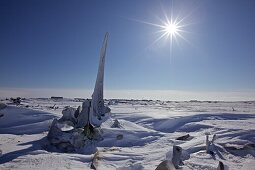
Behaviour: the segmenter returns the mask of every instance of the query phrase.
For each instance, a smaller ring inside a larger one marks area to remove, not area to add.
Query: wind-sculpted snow
[[[219,161],[222,161],[226,169],[253,169],[255,165],[255,102],[200,102],[196,101],[188,102],[137,101],[133,100],[111,100],[110,105],[112,112],[111,118],[102,124],[101,130],[103,135],[104,140],[97,142],[91,141],[90,147],[97,147],[98,150],[96,154],[74,153],[69,153],[49,152],[47,147],[45,138],[50,124],[54,117],[59,117],[63,108],[66,106],[76,107],[82,103],[71,99],[65,99],[61,101],[53,101],[49,99],[23,99],[20,106],[8,106],[0,111],[3,116],[0,119],[0,148],[2,152],[0,159],[0,170],[19,169],[23,170],[32,169],[90,169],[92,162],[99,170],[112,169],[117,169],[121,170],[128,169],[155,169],[159,163],[166,159],[171,159],[172,153],[173,145],[177,145],[183,148],[183,153],[182,157],[184,165],[180,169],[216,169]],[[205,150],[205,133],[209,134],[210,141],[215,133],[217,138],[211,148],[214,154],[208,154]],[[188,134],[191,136],[186,140],[177,140],[177,138]]]
[[[0,111],[5,115],[0,119],[0,134],[2,133],[15,134],[34,134],[43,132],[48,130],[50,123],[52,120],[52,118],[56,117],[56,116],[50,113],[23,108],[18,108],[13,106],[9,106],[4,109]]]

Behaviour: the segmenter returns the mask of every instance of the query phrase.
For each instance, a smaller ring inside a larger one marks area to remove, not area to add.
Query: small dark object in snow
[[[217,170],[224,170],[224,165],[220,160],[217,168]]]
[[[52,96],[51,99],[54,100],[62,100],[63,98],[64,97],[56,96]]]
[[[122,140],[123,139],[123,135],[122,134],[118,134],[116,137],[117,140]]]
[[[14,104],[19,105],[21,102],[21,98],[19,97],[15,98],[11,98],[11,100]]]
[[[114,122],[111,127],[114,128],[120,128],[121,126],[118,120],[116,119],[115,118]]]
[[[55,109],[56,104],[53,104],[55,105],[48,107],[51,109]]]
[[[212,151],[210,149],[208,153],[213,156],[216,154]]]
[[[178,140],[187,141],[192,139],[194,137],[192,137],[188,134],[186,134],[186,135],[178,137],[175,139]]]
[[[255,143],[247,143],[249,144],[245,144],[244,147],[246,149],[255,149]]]

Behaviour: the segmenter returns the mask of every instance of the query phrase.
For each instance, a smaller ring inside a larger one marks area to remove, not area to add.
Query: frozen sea
[[[9,100],[2,100],[1,103],[6,103],[7,107],[0,110],[0,170],[19,169],[19,170],[70,169],[90,169],[93,160],[98,170],[113,169],[124,170],[133,169],[137,170],[144,169],[155,169],[159,163],[166,159],[171,159],[173,145],[177,145],[183,148],[183,164],[179,169],[187,170],[190,169],[209,169],[213,170],[217,168],[219,161],[223,162],[225,169],[239,169],[248,170],[255,169],[255,101],[226,102],[220,101],[177,101],[129,100],[106,100],[105,102],[111,109],[111,118],[102,124],[102,135],[104,140],[97,142],[91,142],[91,146],[97,147],[98,151],[97,154],[51,152],[44,147],[47,142],[46,136],[52,121],[55,118],[61,117],[61,112],[65,106],[77,107],[82,104],[80,100],[76,99],[71,99],[55,100],[44,98],[32,98],[28,99],[22,99],[21,105],[17,106],[12,104]],[[210,141],[213,135],[217,137],[211,149],[214,154],[207,154],[205,150],[205,133],[209,134]],[[191,137],[187,140],[177,140],[176,138],[189,134]],[[116,118],[120,123],[120,127],[118,128],[112,126]],[[117,136],[122,136],[122,138],[117,138]]]

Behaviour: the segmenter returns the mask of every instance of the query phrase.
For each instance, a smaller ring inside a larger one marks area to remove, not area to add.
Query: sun
[[[182,33],[187,32],[182,29],[186,26],[183,22],[185,18],[174,18],[173,16],[167,17],[169,16],[165,15],[165,20],[163,19],[158,18],[161,23],[153,23],[140,20],[133,19],[134,21],[149,25],[153,26],[158,28],[158,31],[154,32],[159,35],[158,36],[152,43],[150,46],[151,46],[154,44],[155,44],[162,39],[166,39],[169,40],[170,44],[170,49],[172,52],[173,41],[177,41],[178,38],[185,39],[183,40],[188,41],[183,37]]]
[[[152,22],[142,21],[144,20],[130,19],[137,22],[155,27],[157,30],[154,31],[156,39],[145,48],[153,48],[151,47],[160,41],[163,40],[166,42],[167,46],[169,43],[170,58],[171,58],[173,51],[173,46],[177,45],[177,46],[181,45],[178,43],[182,40],[186,41],[186,42],[190,43],[185,37],[185,35],[190,32],[188,32],[186,27],[190,25],[191,24],[189,20],[187,19],[189,18],[191,14],[189,14],[185,16],[178,15],[174,15],[173,9],[173,5],[172,3],[172,8],[168,12],[168,14],[162,7],[162,11],[164,15],[165,16],[158,17],[160,16],[156,16],[158,22],[154,23]]]
[[[185,38],[180,34],[183,33],[183,29],[184,25],[182,22],[182,20],[175,19],[175,21],[171,16],[170,18],[166,17],[166,21],[161,20],[161,25],[156,25],[160,28],[159,29],[158,33],[160,33],[160,35],[157,41],[165,37],[165,38],[169,39],[171,44],[173,43],[173,40],[177,40],[178,37],[183,38]]]
[[[165,13],[165,18],[158,18],[160,22],[158,23],[153,23],[142,21],[137,21],[139,22],[150,25],[156,27],[157,27],[158,30],[155,32],[158,37],[148,46],[150,47],[157,43],[158,42],[163,39],[167,40],[168,41],[164,41],[169,43],[170,58],[171,58],[173,51],[174,42],[176,42],[177,45],[179,45],[179,39],[183,39],[187,42],[189,41],[182,35],[187,32],[185,28],[188,24],[186,24],[184,23],[185,17],[181,18],[182,17],[176,17],[176,19],[173,15],[167,16]]]
[[[178,26],[175,24],[172,23],[164,25],[164,29],[165,33],[167,33],[169,35],[173,35],[178,33]]]

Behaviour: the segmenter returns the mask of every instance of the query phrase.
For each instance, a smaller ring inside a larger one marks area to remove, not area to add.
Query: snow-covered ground
[[[121,170],[132,169],[155,169],[160,162],[171,157],[173,144],[183,147],[184,165],[179,169],[216,169],[220,160],[224,163],[226,169],[246,169],[250,170],[255,169],[255,102],[250,101],[244,102],[213,102],[209,101],[203,102],[196,101],[184,102],[177,102],[122,100],[111,100],[109,106],[112,111],[111,118],[102,124],[102,129],[104,140],[97,143],[92,142],[90,146],[94,146],[98,148],[98,152],[95,154],[47,152],[47,132],[54,117],[61,117],[61,112],[65,106],[71,106],[76,107],[82,104],[76,100],[68,99],[56,101],[49,99],[23,99],[20,106],[10,104],[5,108],[0,110],[0,147],[1,151],[0,164],[0,170],[15,169],[31,170],[36,169],[90,169],[92,160],[98,169],[117,169]],[[207,154],[205,150],[205,133],[210,133],[210,141],[215,133],[217,138],[213,147],[214,155]],[[191,136],[189,140],[181,141],[176,138],[188,134]],[[120,127],[112,127],[113,123],[116,118],[120,123]],[[3,99],[2,103],[8,103],[9,101]]]

